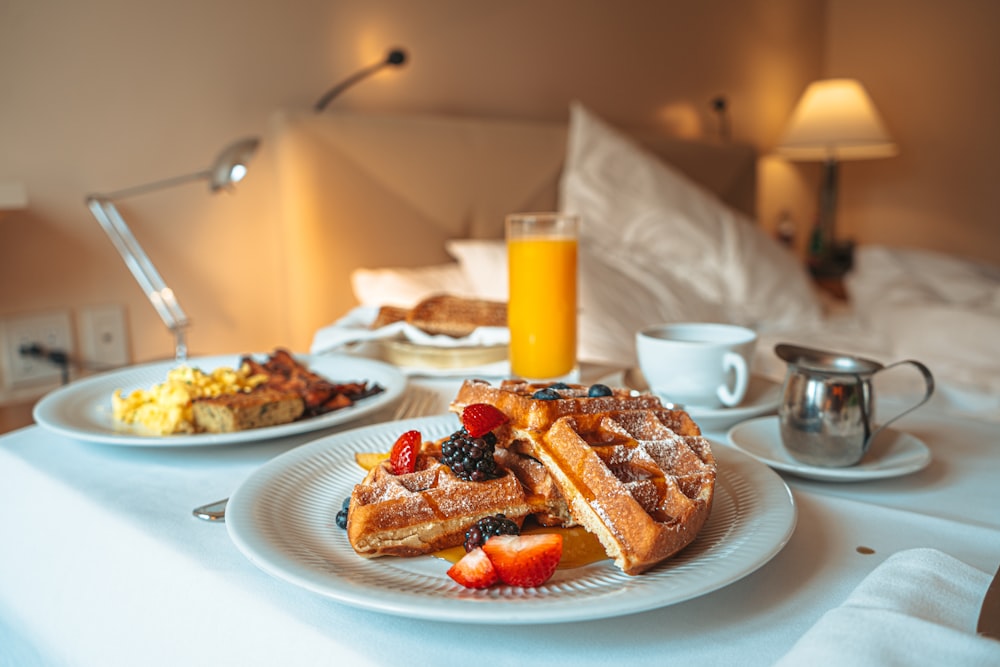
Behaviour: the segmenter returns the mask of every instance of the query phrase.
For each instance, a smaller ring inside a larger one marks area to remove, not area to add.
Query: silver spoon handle
[[[192,512],[194,516],[200,519],[208,521],[214,521],[225,522],[225,511],[229,499],[227,498],[195,508]]]

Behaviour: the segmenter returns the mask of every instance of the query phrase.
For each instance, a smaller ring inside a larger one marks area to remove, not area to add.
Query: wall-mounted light
[[[172,290],[166,284],[118,210],[113,201],[194,181],[207,180],[211,192],[227,189],[241,180],[246,175],[248,163],[259,145],[258,138],[245,138],[229,145],[221,152],[209,168],[193,173],[106,193],[89,195],[86,200],[88,207],[116,248],[135,279],[164,323],[175,336],[175,358],[181,362],[187,359],[186,329],[190,323]]]
[[[889,157],[897,154],[898,150],[888,133],[870,97],[861,83],[853,79],[838,78],[816,81],[809,85],[796,106],[785,134],[777,149],[778,153],[792,160],[803,161],[823,161],[824,173],[819,200],[818,237],[812,250],[819,264],[830,263],[832,254],[839,252],[835,231],[837,196],[838,166],[840,161]],[[850,267],[830,266],[832,272]]]
[[[360,70],[326,92],[317,102],[314,108],[317,113],[324,110],[332,100],[348,88],[362,80],[386,67],[400,67],[407,61],[407,53],[401,49],[391,49],[383,60]]]

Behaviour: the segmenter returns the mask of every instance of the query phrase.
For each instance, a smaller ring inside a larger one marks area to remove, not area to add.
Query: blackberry
[[[483,517],[467,530],[465,536],[464,549],[468,552],[482,546],[491,537],[497,535],[520,535],[520,529],[517,523],[507,518],[503,513],[493,516]]]
[[[590,386],[588,392],[588,397],[603,397],[612,396],[613,392],[607,385],[597,383]]]
[[[550,387],[546,387],[535,391],[532,395],[532,399],[545,400],[557,400],[562,398],[558,391]]]
[[[492,433],[488,433],[479,438],[474,438],[469,435],[467,430],[463,427],[451,435],[442,445],[442,462],[449,467],[456,476],[467,481],[483,481],[494,478],[499,477],[493,455],[495,450],[496,436]]]
[[[342,529],[346,529],[350,502],[350,497],[346,497],[342,504],[342,508],[337,514],[335,519],[337,526]]]

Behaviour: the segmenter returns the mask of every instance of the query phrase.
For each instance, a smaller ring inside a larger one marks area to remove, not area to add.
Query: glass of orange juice
[[[545,380],[572,379],[577,371],[577,257],[579,220],[577,216],[560,213],[519,213],[506,216],[509,279],[508,322],[510,333],[510,361],[512,374],[527,380]]]

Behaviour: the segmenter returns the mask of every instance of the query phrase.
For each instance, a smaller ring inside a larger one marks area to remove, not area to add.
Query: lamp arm
[[[117,200],[141,194],[171,187],[193,181],[199,180],[210,179],[212,175],[210,168],[196,172],[123,189],[107,193],[96,194],[88,196],[88,202],[94,200],[104,201]]]
[[[187,348],[185,340],[184,330],[189,324],[189,320],[174,295],[173,291],[167,286],[108,195],[94,195],[87,198],[88,208],[112,242],[161,319],[174,334],[176,342],[175,353],[177,361],[184,361],[187,356]],[[132,193],[149,190],[153,185],[163,186],[164,181],[150,186],[141,186],[119,192]],[[190,180],[194,177],[180,177],[181,180]],[[171,179],[171,183],[177,182],[179,179]]]
[[[332,100],[348,88],[378,71],[387,65],[384,61],[362,69],[332,88],[325,93],[315,105],[314,109],[317,113],[323,111]]]
[[[348,88],[385,67],[397,67],[403,65],[407,59],[406,51],[399,49],[392,49],[384,60],[362,69],[336,85],[325,93],[315,104],[314,109],[317,113],[322,111],[328,106],[330,102]]]

